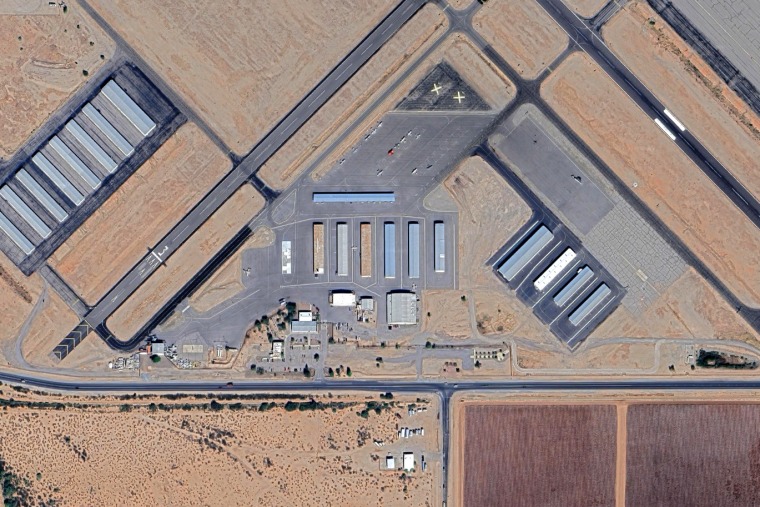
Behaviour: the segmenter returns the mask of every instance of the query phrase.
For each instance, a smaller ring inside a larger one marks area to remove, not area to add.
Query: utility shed
[[[387,294],[387,303],[386,312],[388,325],[417,325],[417,301],[415,293],[407,292],[395,292]]]

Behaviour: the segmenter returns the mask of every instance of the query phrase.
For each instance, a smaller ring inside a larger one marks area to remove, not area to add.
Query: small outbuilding
[[[403,452],[403,471],[410,471],[414,469],[415,461],[413,452]]]

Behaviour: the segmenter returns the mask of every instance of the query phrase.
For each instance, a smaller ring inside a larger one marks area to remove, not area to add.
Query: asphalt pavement
[[[424,4],[425,0],[404,0],[323,79],[292,109],[216,187],[194,208],[134,267],[94,306],[84,319],[91,327],[98,329],[112,348],[123,350],[132,349],[141,339],[140,335],[123,340],[113,336],[105,326],[105,320],[157,269],[248,179],[344,84],[395,34],[397,30],[413,16]]]

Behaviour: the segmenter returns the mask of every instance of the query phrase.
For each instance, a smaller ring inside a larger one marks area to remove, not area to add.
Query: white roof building
[[[356,305],[356,295],[352,292],[333,292],[331,295],[331,305],[337,307],[348,307]]]
[[[395,469],[395,458],[392,456],[390,455],[386,457],[386,468],[389,469]]]
[[[415,293],[407,292],[400,292],[398,293],[387,293],[387,299],[386,316],[388,325],[417,325],[417,302]]]
[[[313,315],[311,311],[299,311],[298,314],[298,320],[301,321],[312,321],[313,319]]]
[[[415,462],[414,457],[414,452],[403,452],[403,467],[404,471],[410,471],[414,469]]]

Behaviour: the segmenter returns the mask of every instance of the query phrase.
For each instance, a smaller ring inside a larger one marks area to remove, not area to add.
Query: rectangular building
[[[22,169],[15,175],[18,180],[30,193],[34,198],[44,206],[51,215],[59,222],[64,221],[68,215],[60,205],[42,186],[27,173],[25,169]]]
[[[43,238],[47,238],[51,234],[51,230],[47,225],[10,187],[6,185],[0,188],[0,195],[16,212],[20,216]]]
[[[420,224],[417,222],[409,222],[408,227],[407,245],[408,261],[408,274],[409,278],[420,278]]]
[[[34,250],[34,246],[22,232],[0,211],[0,229],[28,256]]]
[[[403,459],[403,471],[412,471],[415,465],[414,452],[404,452],[402,457]]]
[[[356,306],[356,295],[352,292],[347,292],[335,291],[330,294],[329,301],[331,306],[340,307],[349,307]]]
[[[68,180],[48,159],[38,152],[31,159],[37,167],[51,180],[53,184],[57,186],[75,206],[79,206],[83,202],[84,197],[79,190],[72,185]]]
[[[291,333],[301,333],[312,334],[318,332],[318,322],[314,321],[303,321],[299,320],[297,321],[291,321]]]
[[[325,255],[324,248],[324,224],[319,222],[315,222],[312,227],[313,241],[313,268],[314,274],[324,274]]]
[[[394,222],[386,222],[384,225],[384,270],[385,278],[396,278],[396,231]]]
[[[386,320],[388,325],[416,325],[418,316],[416,294],[409,292],[395,292],[393,293],[388,293],[386,299]]]
[[[372,260],[373,256],[372,245],[372,225],[368,222],[362,222],[360,225],[360,276],[365,277],[370,277],[372,273]]]
[[[352,193],[348,192],[313,192],[313,203],[391,203],[395,202],[395,192],[356,192]]]
[[[115,171],[118,165],[86,131],[74,120],[70,120],[66,125],[65,128],[90,155],[105,169],[111,174]]]
[[[292,270],[292,262],[291,241],[282,241],[281,246],[281,258],[282,274],[291,274]]]
[[[589,266],[585,266],[576,273],[576,275],[554,296],[554,301],[558,306],[562,307],[589,281],[593,278],[594,274],[593,270]]]
[[[336,250],[337,260],[337,266],[336,271],[338,276],[348,276],[349,262],[348,228],[348,223],[342,222],[337,224],[337,246]]]
[[[121,87],[111,79],[103,88],[101,93],[138,129],[143,136],[146,136],[155,129],[156,125],[150,118],[132,99]]]
[[[131,155],[134,150],[132,146],[112,124],[102,116],[102,114],[91,104],[89,103],[84,106],[82,111],[85,115],[125,157]]]
[[[571,248],[567,248],[534,282],[534,286],[538,291],[542,291],[563,271],[570,265],[576,257],[576,253]]]
[[[100,179],[94,174],[90,168],[83,163],[79,157],[72,152],[70,148],[66,145],[55,135],[48,143],[50,147],[60,158],[75,173],[92,189],[97,188],[100,184]]]
[[[435,272],[445,272],[445,227],[444,223],[440,221],[436,221],[434,224],[434,266]]]
[[[602,283],[599,287],[580,304],[568,317],[571,323],[575,326],[577,326],[591,314],[611,293],[611,289],[606,284]]]
[[[498,272],[509,282],[527,265],[553,240],[554,235],[546,226],[542,225],[535,230],[521,246],[508,256],[505,262],[498,268]]]

